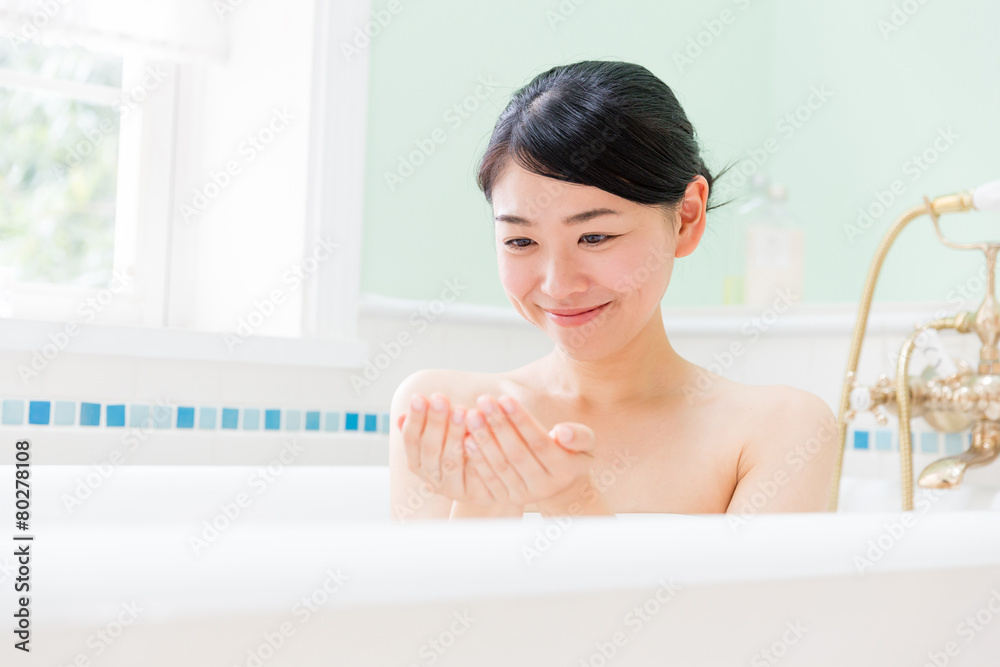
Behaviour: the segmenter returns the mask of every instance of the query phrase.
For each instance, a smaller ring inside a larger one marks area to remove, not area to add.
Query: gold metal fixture
[[[932,199],[924,198],[924,204],[907,209],[891,226],[878,246],[867,276],[852,339],[841,397],[838,419],[839,452],[828,510],[836,512],[848,422],[861,410],[872,411],[880,424],[887,423],[886,411],[898,414],[903,510],[913,510],[913,488],[911,418],[922,417],[933,428],[946,432],[957,432],[972,427],[972,443],[966,452],[933,462],[919,476],[918,485],[924,488],[953,488],[960,485],[968,467],[986,464],[996,458],[1000,449],[1000,310],[995,295],[994,274],[999,243],[955,243],[945,238],[939,229],[940,214],[978,210],[1000,210],[1000,180],[974,189]],[[953,316],[938,318],[917,326],[900,350],[895,381],[882,375],[875,384],[868,386],[854,382],[875,286],[886,255],[903,228],[924,213],[931,217],[937,237],[944,245],[961,250],[982,250],[986,256],[987,282],[985,298],[975,313],[960,312]],[[979,362],[975,374],[967,362],[955,359],[953,371],[941,378],[931,366],[915,378],[909,375],[910,356],[922,337],[926,340],[945,328],[963,334],[975,331],[982,343]]]

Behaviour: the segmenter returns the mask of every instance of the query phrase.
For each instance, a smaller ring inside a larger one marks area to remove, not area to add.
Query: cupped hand
[[[432,393],[430,403],[420,394],[413,394],[408,412],[399,418],[399,425],[403,438],[409,469],[423,479],[434,492],[459,502],[481,505],[493,503],[497,501],[477,471],[469,466],[463,442],[468,433],[464,420],[465,408],[461,406],[452,406],[448,397],[441,392]]]
[[[594,461],[595,433],[582,423],[561,422],[548,431],[513,397],[501,395],[498,400],[484,394],[477,398],[478,409],[469,409],[466,414],[466,427],[470,434],[464,440],[469,462],[495,501],[517,505],[525,505],[551,499],[590,479]]]

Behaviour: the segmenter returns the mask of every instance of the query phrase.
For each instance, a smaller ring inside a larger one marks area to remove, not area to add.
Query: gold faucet
[[[946,432],[958,432],[972,427],[972,442],[968,451],[933,462],[919,476],[918,485],[924,488],[953,488],[960,485],[968,467],[987,464],[997,457],[1000,447],[1000,310],[995,295],[994,278],[998,243],[955,243],[943,237],[939,224],[940,214],[973,210],[1000,210],[1000,180],[974,189],[929,200],[904,212],[887,231],[876,251],[866,280],[853,335],[839,409],[839,450],[829,510],[836,511],[848,422],[860,411],[871,410],[880,424],[887,423],[886,411],[898,414],[903,510],[913,510],[913,481],[910,419],[922,416],[931,427]],[[959,250],[975,249],[985,252],[987,267],[987,293],[976,313],[962,312],[917,325],[900,350],[895,381],[883,375],[870,387],[854,381],[875,285],[885,256],[901,230],[913,220],[923,214],[931,216],[937,237],[945,245]],[[939,365],[949,371],[942,377],[930,366],[916,378],[909,375],[910,354],[922,338],[936,349],[936,330],[950,329],[962,334],[974,331],[982,343],[977,371],[962,359]]]

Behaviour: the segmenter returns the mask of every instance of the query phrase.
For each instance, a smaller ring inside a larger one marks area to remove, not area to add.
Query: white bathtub
[[[869,497],[865,512],[752,516],[739,527],[724,515],[641,515],[549,521],[537,518],[395,525],[388,522],[388,475],[385,467],[289,467],[266,483],[257,467],[119,466],[70,514],[62,502],[94,468],[38,465],[32,468],[32,652],[8,664],[124,666],[443,665],[812,665],[923,665],[934,657],[948,665],[993,665],[1000,652],[1000,512],[985,510],[947,511],[961,496],[941,497],[925,510],[907,514],[880,511],[871,498],[898,499],[889,485],[845,479],[843,509]],[[13,614],[11,556],[2,562],[4,635],[10,640]],[[964,503],[992,507],[994,497],[970,491]],[[9,493],[4,494],[2,517],[11,517]],[[204,526],[214,520],[221,531],[213,538]],[[12,468],[0,466],[0,479],[12,480]]]

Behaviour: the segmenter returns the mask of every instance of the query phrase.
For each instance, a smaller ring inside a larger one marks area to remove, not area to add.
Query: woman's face
[[[511,161],[495,184],[492,196],[500,280],[506,293],[518,312],[568,351],[609,352],[635,337],[658,311],[672,272],[674,257],[690,254],[700,238],[700,231],[676,224],[660,207],[640,205],[594,187],[572,184],[535,174]],[[607,304],[586,322],[561,320],[548,312],[592,308]],[[697,207],[685,199],[682,218]],[[703,201],[699,227],[704,228]]]

